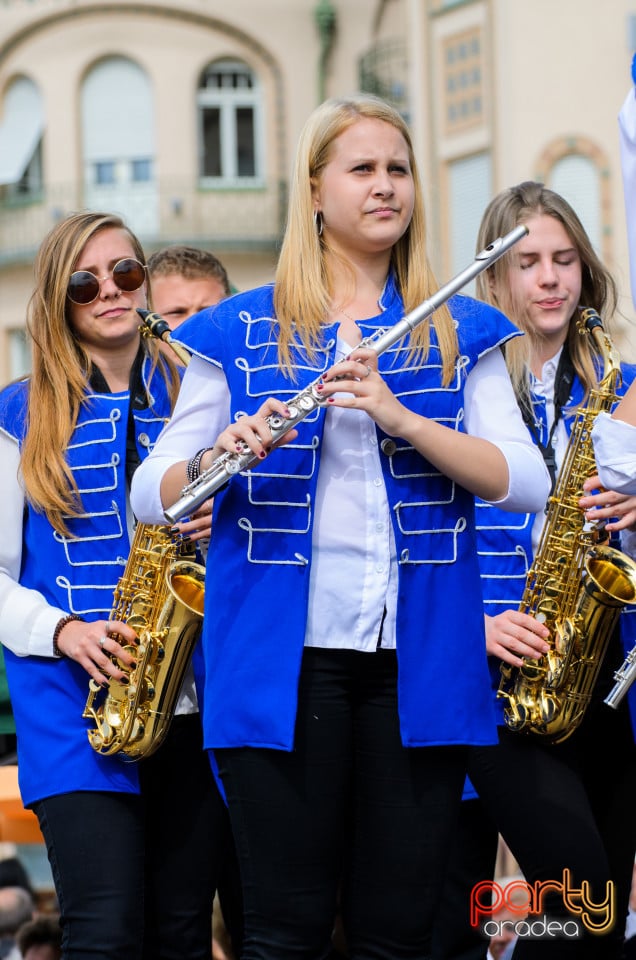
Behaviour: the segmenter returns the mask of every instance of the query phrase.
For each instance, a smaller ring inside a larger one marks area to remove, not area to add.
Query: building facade
[[[471,262],[481,212],[495,191],[522,179],[540,179],[570,198],[619,284],[624,317],[618,337],[627,357],[636,347],[630,338],[632,316],[616,116],[630,85],[630,61],[636,45],[636,0],[613,0],[606,16],[599,17],[597,0],[234,0],[230,5],[216,0],[0,0],[0,383],[29,369],[29,355],[23,327],[35,252],[46,231],[62,216],[85,207],[121,213],[143,240],[147,253],[169,242],[189,242],[212,249],[226,263],[233,285],[242,289],[271,279],[285,219],[288,179],[297,136],[308,114],[322,98],[366,88],[394,102],[410,122],[425,185],[431,255],[441,282]]]

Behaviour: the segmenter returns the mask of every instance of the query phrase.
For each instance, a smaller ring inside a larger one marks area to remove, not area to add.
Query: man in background
[[[16,943],[16,935],[20,927],[28,921],[32,920],[35,912],[35,904],[29,892],[24,888],[17,886],[8,886],[0,889],[0,959],[5,960],[20,960],[22,955]]]
[[[232,291],[225,268],[215,255],[208,251],[185,245],[175,245],[158,250],[150,256],[147,263],[153,310],[164,318],[172,330],[190,316],[204,308],[215,304],[229,295]]]
[[[22,960],[59,960],[62,956],[62,932],[57,916],[39,916],[23,925],[18,932],[16,938]]]

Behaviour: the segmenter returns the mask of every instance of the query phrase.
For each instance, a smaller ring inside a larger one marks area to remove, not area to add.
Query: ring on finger
[[[100,638],[99,643],[100,648],[104,649],[105,644],[108,639],[108,635],[105,635]]]
[[[367,372],[365,378],[366,378],[371,374],[372,370],[372,369],[367,363],[366,368]]]

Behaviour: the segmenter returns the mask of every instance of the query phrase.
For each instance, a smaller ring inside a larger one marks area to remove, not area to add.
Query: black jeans
[[[295,744],[293,752],[248,748],[218,750],[216,754],[228,800],[241,869],[245,910],[245,942],[241,960],[320,960],[328,956],[339,891],[343,923],[352,960],[423,960],[429,956],[431,929],[465,772],[465,747],[403,748],[400,738],[397,705],[397,664],[394,652],[367,653],[308,649],[304,655],[300,681]]]
[[[45,799],[34,805],[46,843],[62,919],[64,960],[141,960],[143,940],[144,865],[144,832],[143,801],[136,795],[102,792],[76,792]]]
[[[487,942],[469,928],[467,907],[474,882],[491,879],[496,847],[493,823],[498,827],[530,884],[545,880],[560,881],[566,868],[571,872],[573,885],[589,882],[594,903],[603,900],[608,880],[615,884],[614,930],[600,936],[589,934],[581,923],[582,939],[519,938],[513,960],[616,960],[620,957],[636,846],[636,818],[633,811],[636,792],[636,749],[625,702],[616,713],[602,703],[603,691],[596,695],[580,728],[561,744],[551,745],[536,736],[500,729],[500,746],[470,749],[468,771],[481,799],[462,804],[458,833],[445,888],[446,907],[440,914],[436,931],[436,960],[473,960],[486,955]],[[545,899],[545,913],[558,921],[573,920],[573,914],[565,907],[561,893]],[[452,918],[450,904],[462,904],[462,909]]]
[[[498,831],[483,802],[478,797],[462,801],[456,827],[454,833],[452,851],[447,867],[443,895],[435,922],[433,941],[433,960],[486,960],[489,939],[478,929],[470,925],[470,904],[471,892],[474,886],[494,876],[498,849]]]
[[[214,895],[218,887],[225,921],[238,956],[242,937],[242,908],[239,873],[227,809],[213,777],[207,753],[203,749],[200,716],[196,714],[175,716],[165,742],[157,752],[140,763],[139,777],[145,806],[145,926],[144,960],[211,960],[211,918]]]
[[[33,805],[45,838],[60,907],[65,960],[209,960],[211,953],[211,918],[213,897],[221,877],[230,879],[225,885],[230,929],[239,950],[242,933],[240,889],[227,810],[212,777],[208,756],[203,750],[199,715],[174,717],[165,743],[150,757],[138,763],[143,796],[101,792],[79,792],[49,798]]]

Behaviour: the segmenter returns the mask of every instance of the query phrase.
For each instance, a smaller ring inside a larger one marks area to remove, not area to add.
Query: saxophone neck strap
[[[531,398],[527,394],[522,395],[516,394],[516,399],[524,421],[536,445],[539,449],[543,457],[551,479],[551,494],[554,489],[556,482],[557,471],[556,456],[553,444],[553,439],[556,428],[563,415],[563,410],[571,395],[575,371],[566,339],[562,349],[555,377],[554,396],[554,417],[546,443],[542,442],[540,432],[538,428]]]

